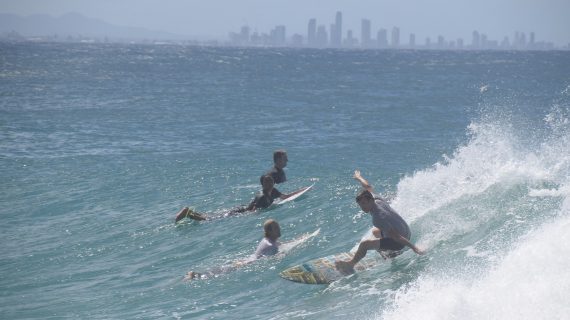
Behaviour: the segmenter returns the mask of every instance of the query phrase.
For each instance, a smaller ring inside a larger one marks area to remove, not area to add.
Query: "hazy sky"
[[[286,25],[288,37],[296,32],[306,36],[308,20],[315,17],[318,24],[329,26],[333,22],[336,10],[343,13],[343,37],[348,29],[352,29],[356,37],[360,38],[360,20],[366,18],[372,21],[373,35],[380,28],[390,29],[394,26],[400,27],[402,42],[406,42],[410,32],[416,33],[417,43],[422,43],[428,35],[434,41],[439,34],[450,40],[461,37],[469,43],[473,29],[486,34],[492,40],[502,40],[505,35],[512,39],[515,31],[528,32],[535,31],[537,41],[552,41],[559,45],[570,44],[570,0],[358,0],[205,0],[201,1],[189,0],[0,0],[0,12],[23,15],[46,14],[57,16],[70,12],[77,12],[92,18],[97,18],[116,25],[133,26],[193,36],[226,37],[229,31],[238,31],[244,23],[261,33],[267,33],[276,25]]]

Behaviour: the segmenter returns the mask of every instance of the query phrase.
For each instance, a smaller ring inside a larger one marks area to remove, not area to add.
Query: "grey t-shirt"
[[[408,225],[402,217],[392,209],[386,201],[380,198],[375,197],[375,201],[377,208],[372,209],[371,213],[373,225],[378,228],[380,228],[384,237],[388,237],[388,233],[391,229],[395,229],[398,233],[404,237],[409,240],[411,236],[411,233]]]
[[[279,244],[275,241],[271,241],[271,240],[267,238],[263,238],[260,242],[255,253],[255,258],[257,259],[263,256],[267,256],[274,255],[278,253],[278,246]]]

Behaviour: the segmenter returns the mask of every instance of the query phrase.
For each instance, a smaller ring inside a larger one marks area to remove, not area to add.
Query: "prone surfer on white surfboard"
[[[274,181],[270,174],[262,177],[262,192],[255,196],[255,197],[248,206],[244,206],[233,209],[221,214],[215,215],[207,215],[202,213],[198,213],[186,207],[182,209],[176,214],[175,223],[187,217],[199,221],[215,219],[235,215],[242,214],[248,212],[254,212],[255,210],[269,207],[276,199],[284,200],[306,190],[307,186],[298,190],[288,194],[284,194],[278,191],[274,186]]]
[[[389,205],[384,199],[374,195],[373,187],[362,176],[359,170],[355,170],[353,177],[361,184],[364,190],[360,191],[356,198],[356,201],[364,212],[371,214],[374,227],[372,232],[376,239],[368,240],[363,240],[359,245],[357,251],[351,260],[339,260],[335,262],[335,266],[341,273],[350,274],[354,272],[354,265],[364,258],[368,250],[376,250],[385,258],[392,258],[400,254],[405,247],[409,247],[418,254],[423,255],[424,251],[418,248],[410,242],[411,234],[410,228],[403,218],[393,209]]]
[[[188,272],[184,278],[185,280],[202,279],[206,279],[214,277],[221,274],[230,272],[253,262],[264,257],[279,255],[283,255],[292,248],[317,235],[320,229],[319,229],[311,234],[306,234],[288,242],[282,243],[277,240],[281,237],[281,229],[279,223],[275,220],[269,219],[265,221],[263,226],[264,232],[264,238],[260,241],[254,254],[252,254],[249,258],[236,261],[229,265],[215,268],[205,272],[196,272],[192,271]]]
[[[256,251],[250,258],[234,262],[232,265],[217,268],[206,272],[200,273],[192,271],[188,272],[184,278],[186,280],[210,278],[219,274],[226,273],[238,268],[246,265],[262,257],[274,255],[278,253],[280,244],[278,240],[281,236],[281,231],[278,222],[272,219],[268,219],[264,224],[264,238],[259,243]]]

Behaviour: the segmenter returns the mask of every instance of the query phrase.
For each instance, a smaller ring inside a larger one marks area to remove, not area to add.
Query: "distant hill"
[[[86,17],[78,13],[68,13],[59,17],[55,17],[47,15],[33,15],[24,17],[12,14],[6,14],[0,13],[0,34],[14,31],[23,36],[29,37],[40,36],[50,36],[57,35],[61,37],[72,36],[96,37],[99,38],[107,37],[111,39],[131,39],[136,40],[140,39],[167,40],[183,40],[187,37],[166,32],[149,30],[144,28],[119,26],[110,24],[101,20]]]

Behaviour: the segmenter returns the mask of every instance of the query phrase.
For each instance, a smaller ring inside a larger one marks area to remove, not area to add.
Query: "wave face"
[[[512,118],[486,116],[468,127],[470,139],[443,162],[401,180],[393,204],[396,209],[407,213],[417,233],[417,243],[429,250],[429,261],[418,276],[392,293],[393,304],[380,312],[378,319],[560,319],[570,315],[570,306],[566,303],[570,289],[570,276],[567,271],[570,266],[570,238],[568,231],[570,224],[570,127],[567,108],[556,105],[543,119],[543,130],[535,130],[514,123]]]

